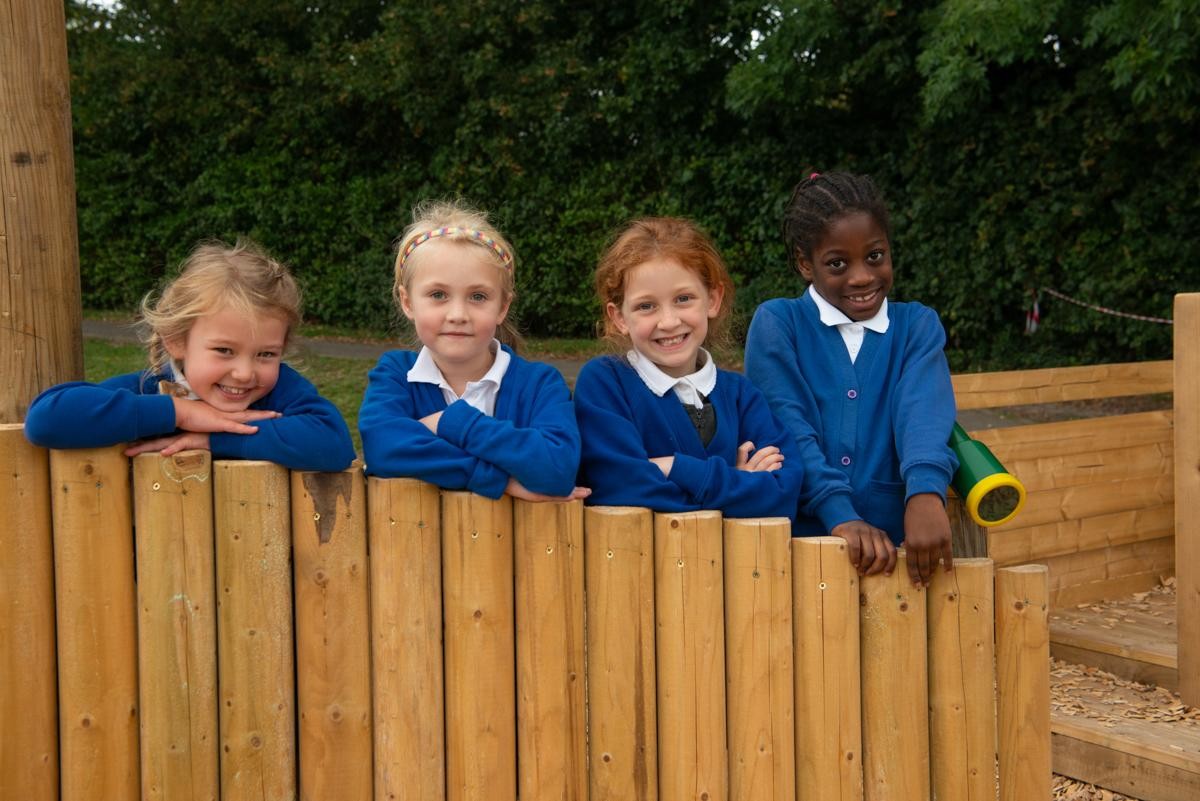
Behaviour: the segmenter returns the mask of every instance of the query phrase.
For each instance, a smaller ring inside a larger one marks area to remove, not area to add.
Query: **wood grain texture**
[[[5,0],[0,6],[0,124],[0,320],[0,423],[21,423],[29,404],[39,392],[55,384],[83,378],[80,287],[70,100],[64,4],[48,0]]]
[[[21,734],[0,737],[0,797],[33,801],[57,801],[59,784],[54,583],[54,558],[51,528],[49,461],[48,452],[27,442],[20,424],[0,424],[0,509],[5,509],[5,522],[0,532],[0,659],[0,731]]]
[[[1172,369],[1170,361],[1096,365],[969,374],[959,374],[952,376],[957,408],[961,410],[1163,393],[1172,392]]]
[[[1176,295],[1174,308],[1175,454],[1175,560],[1177,584],[1177,610],[1179,646],[1179,691],[1185,702],[1200,707],[1200,292]]]
[[[658,798],[658,770],[655,647],[654,550],[653,515],[649,510],[629,507],[585,507],[585,549],[589,779],[590,801],[653,801]]]
[[[1046,567],[1038,564],[997,569],[995,596],[996,622],[996,676],[998,699],[998,752],[1001,801],[1024,801],[1051,797],[1049,642],[1048,622],[1049,596]]]

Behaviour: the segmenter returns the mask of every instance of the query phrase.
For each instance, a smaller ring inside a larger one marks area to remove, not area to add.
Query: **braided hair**
[[[799,255],[811,260],[812,253],[834,221],[848,214],[862,212],[869,214],[883,229],[890,240],[891,235],[890,220],[882,193],[869,176],[842,172],[814,173],[797,184],[785,209],[782,226],[782,233],[792,267],[798,271]]]

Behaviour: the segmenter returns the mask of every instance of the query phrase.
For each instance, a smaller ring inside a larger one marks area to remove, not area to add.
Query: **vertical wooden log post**
[[[801,801],[862,801],[863,779],[859,608],[860,579],[850,562],[845,540],[830,536],[798,538],[792,542],[793,618],[796,775],[797,797]]]
[[[519,769],[518,794],[521,801],[587,801],[587,762],[584,697],[584,570],[582,500],[563,503],[534,503],[514,501],[514,523],[518,765]]]
[[[371,591],[371,625],[375,743],[375,801],[442,801],[445,797],[444,691],[443,687],[441,499],[438,487],[409,478],[387,479],[369,478],[368,485]]]
[[[296,797],[296,769],[293,612],[292,597],[290,485],[288,470],[269,462],[221,460],[213,464],[218,618],[221,801],[293,801]]]
[[[29,444],[20,424],[0,424],[0,508],[5,512],[0,529],[0,646],[0,798],[30,801],[57,801],[59,780],[54,603],[53,549],[51,528],[49,463],[47,451]]]
[[[722,524],[719,511],[655,514],[656,646],[660,797],[666,801],[706,798],[710,801],[723,801],[727,797],[728,777],[726,726]]]
[[[893,574],[868,576],[862,579],[862,607],[860,617],[865,798],[869,801],[927,801],[930,797],[927,673],[926,666],[927,618],[925,589],[914,587],[909,578],[905,558],[902,553]]]
[[[724,571],[730,801],[749,801],[753,799],[795,799],[795,782],[792,641],[792,576],[790,551],[791,527],[788,519],[724,520]]]
[[[445,635],[446,754],[447,796],[451,801],[515,801],[517,794],[516,763],[516,718],[513,571],[512,500],[506,495],[495,502],[467,492],[442,492],[444,631]]]
[[[961,801],[996,801],[996,714],[994,676],[994,573],[991,559],[956,559],[952,574],[938,569],[928,590],[928,651],[930,726],[931,781],[934,798]]]
[[[591,801],[655,801],[658,797],[654,611],[653,515],[648,509],[594,506],[585,508],[585,568],[586,580],[588,735]]]
[[[216,650],[216,622],[211,457],[209,451],[186,451],[167,457],[147,453],[134,458],[133,490],[136,532],[142,796],[144,800],[185,798],[203,801],[219,798]]]
[[[1174,306],[1174,440],[1175,566],[1177,581],[1176,616],[1178,647],[1177,659],[1180,694],[1184,702],[1192,706],[1200,706],[1200,292],[1176,295]]]
[[[364,482],[360,468],[354,466],[340,473],[293,472],[291,486],[295,584],[297,683],[299,714],[299,782],[302,801],[322,801],[333,798],[343,801],[369,801],[372,796],[372,751],[366,529]]]
[[[1001,801],[1025,801],[1036,798],[1049,798],[1051,791],[1051,755],[1048,612],[1048,571],[1044,565],[1023,565],[996,570],[996,661],[999,724],[998,747]]]
[[[29,403],[40,391],[56,383],[83,378],[79,266],[64,3],[47,0],[8,0],[0,4],[0,117],[4,122],[0,127],[0,376],[0,424],[23,421]]]
[[[139,798],[136,600],[129,466],[121,445],[109,448],[51,452],[50,460],[55,561],[55,581],[58,646],[61,797],[75,801],[135,801]]]

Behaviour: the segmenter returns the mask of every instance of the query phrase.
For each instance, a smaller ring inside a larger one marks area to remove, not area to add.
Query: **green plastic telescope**
[[[999,525],[1013,518],[1024,504],[1026,491],[1022,483],[1007,471],[986,445],[969,437],[965,430],[956,422],[953,428],[949,444],[959,459],[959,467],[952,480],[953,487],[962,499],[968,512],[977,523],[986,527]]]

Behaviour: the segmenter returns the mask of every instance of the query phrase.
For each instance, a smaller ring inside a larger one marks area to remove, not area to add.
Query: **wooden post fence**
[[[724,520],[715,512],[656,515],[644,509],[496,501],[403,479],[365,481],[357,468],[334,474],[295,473],[261,462],[214,462],[203,452],[140,456],[131,464],[118,448],[47,453],[0,429],[0,496],[21,527],[2,542],[25,561],[20,573],[6,559],[0,593],[0,727],[29,735],[2,739],[0,784],[6,798],[123,800],[410,799],[801,799],[1031,799],[1049,795],[1049,732],[1045,570],[1035,566],[997,571],[987,559],[958,560],[955,572],[937,574],[928,592],[911,586],[902,563],[892,576],[858,577],[837,538],[792,539],[785,520]]]
[[[1200,292],[1176,295],[1174,306],[1174,497],[1175,565],[1177,584],[1176,604],[1178,689],[1183,701],[1192,706],[1200,706],[1200,345]]]

